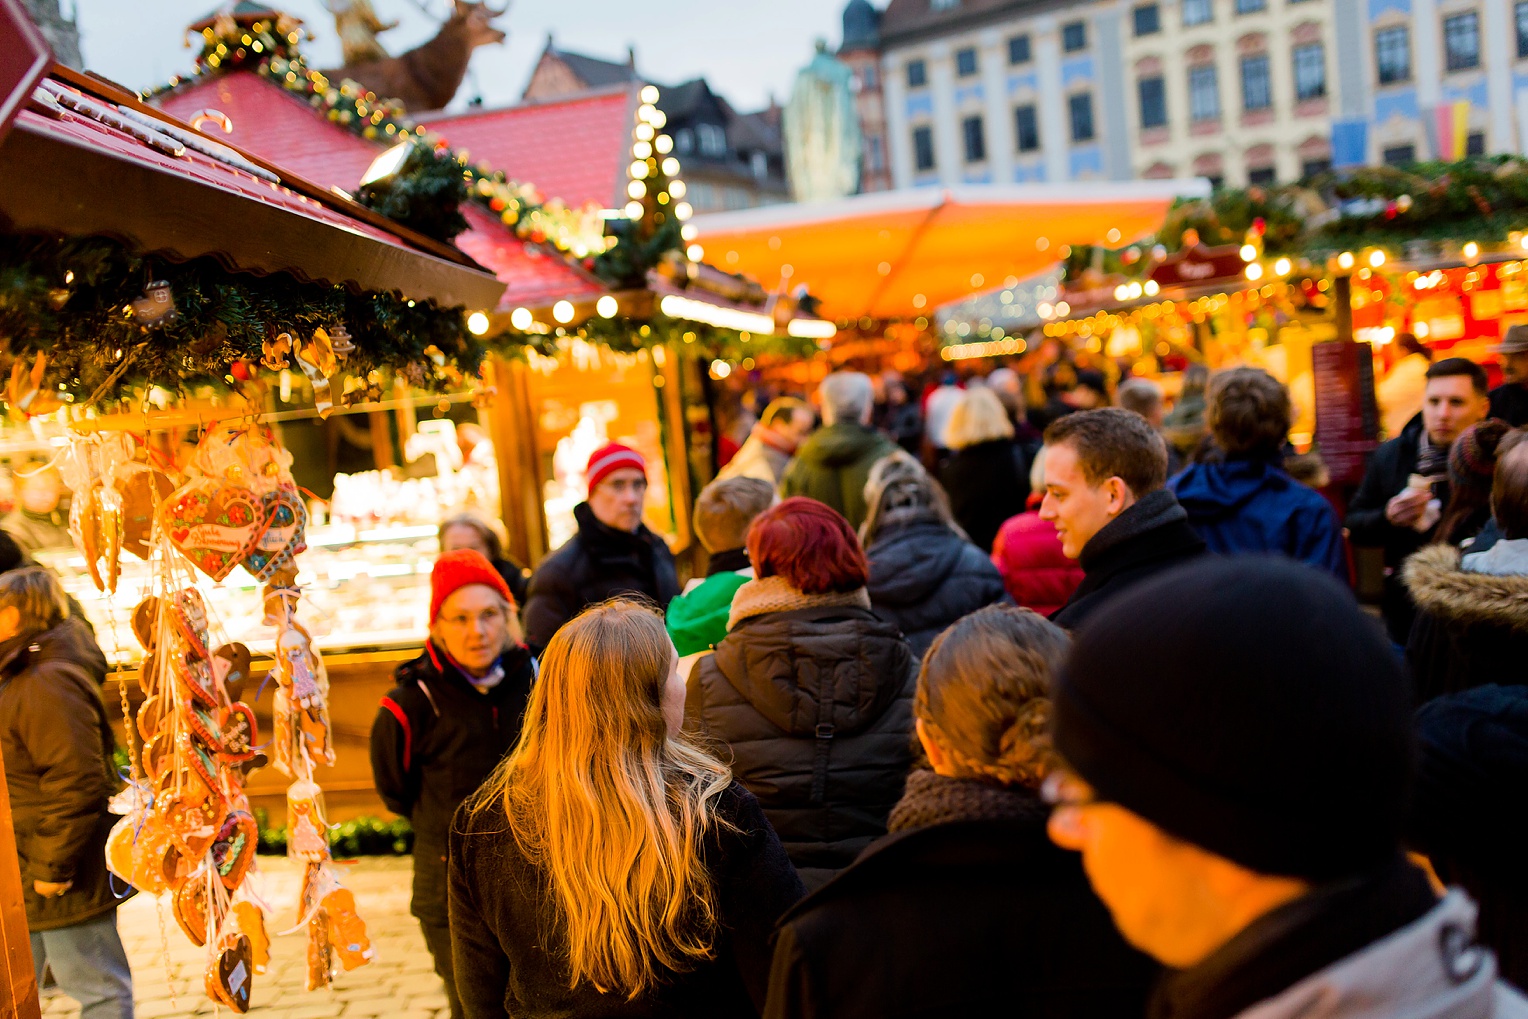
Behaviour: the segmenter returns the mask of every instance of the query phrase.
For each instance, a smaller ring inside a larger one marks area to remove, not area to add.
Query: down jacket
[[[756,796],[809,889],[850,863],[874,839],[885,834],[888,814],[900,797],[911,760],[912,697],[919,665],[895,626],[875,616],[862,589],[848,596],[806,596],[792,590],[779,577],[744,584],[735,598],[730,633],[711,653],[699,657],[689,679],[685,727],[715,742],[724,761],[730,756],[734,777]]]
[[[1528,576],[1498,575],[1469,572],[1461,568],[1461,552],[1450,545],[1431,545],[1418,552],[1404,564],[1403,579],[1418,610],[1406,648],[1418,702],[1487,684],[1528,684]]]
[[[923,519],[880,531],[865,551],[870,567],[868,590],[874,611],[900,626],[917,660],[921,660],[937,635],[959,618],[1006,597],[1001,575],[982,551],[936,519]]]
[[[14,638],[0,645],[0,755],[4,764],[29,930],[37,932],[75,925],[112,911],[120,904],[105,865],[104,846],[116,818],[108,812],[107,801],[119,785],[113,764],[114,736],[94,672],[99,653],[82,621],[70,618],[42,634]],[[73,884],[64,895],[43,899],[32,890],[34,880]]]

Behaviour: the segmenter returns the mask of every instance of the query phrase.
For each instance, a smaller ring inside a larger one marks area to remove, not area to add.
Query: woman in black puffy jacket
[[[873,610],[898,625],[920,661],[937,634],[953,622],[987,605],[1007,600],[1002,577],[987,555],[974,545],[952,518],[946,494],[914,458],[898,452],[880,461],[872,470],[865,492],[869,513],[860,533],[870,567],[868,588]]]

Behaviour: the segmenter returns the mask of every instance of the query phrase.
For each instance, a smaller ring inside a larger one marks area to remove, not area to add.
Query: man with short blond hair
[[[1166,490],[1167,455],[1165,441],[1140,415],[1117,407],[1072,413],[1053,422],[1046,431],[1045,493],[1039,516],[1055,525],[1065,554],[1081,563],[1086,576],[1067,602],[1052,618],[1059,625],[1072,629],[1108,599],[1130,585],[1204,552],[1205,544],[1187,523],[1187,514],[1172,493]]]
[[[770,402],[746,440],[735,455],[718,473],[716,480],[744,477],[757,478],[777,487],[793,455],[815,428],[816,415],[809,403],[796,397],[782,396]]]

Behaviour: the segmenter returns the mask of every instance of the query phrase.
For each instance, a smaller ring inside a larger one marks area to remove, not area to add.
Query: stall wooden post
[[[40,1010],[24,904],[22,884],[3,760],[0,760],[0,966],[0,1019],[40,1019]]]
[[[672,350],[661,346],[654,349],[653,356],[656,368],[663,382],[660,392],[660,406],[663,417],[669,466],[670,500],[678,548],[682,552],[692,544],[691,509],[693,504],[684,407],[681,389],[683,373],[680,357]]]
[[[530,395],[528,367],[491,354],[485,365],[495,393],[488,410],[488,424],[499,475],[501,515],[509,536],[509,553],[515,560],[530,566],[536,565],[548,552],[548,537],[541,492],[540,457],[536,442],[537,422]]]

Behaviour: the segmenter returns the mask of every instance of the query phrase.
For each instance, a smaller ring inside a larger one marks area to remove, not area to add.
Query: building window
[[[693,207],[701,211],[707,211],[714,210],[718,207],[718,203],[714,186],[705,182],[698,182],[689,188],[687,194]]]
[[[1095,136],[1091,93],[1082,93],[1069,97],[1069,111],[1071,126],[1071,135],[1074,142],[1090,142]]]
[[[768,173],[768,159],[766,153],[760,151],[756,151],[750,154],[750,167],[752,175],[757,179],[764,179]]]
[[[1038,125],[1037,108],[1033,105],[1026,105],[1015,108],[1015,131],[1018,151],[1022,153],[1035,151],[1040,148],[1040,139]]]
[[[920,59],[909,61],[906,66],[907,85],[911,88],[924,87],[927,83],[927,70],[925,62]]]
[[[1465,156],[1470,157],[1479,157],[1486,155],[1486,137],[1484,132],[1473,132],[1467,135]]]
[[[1218,191],[1224,186],[1224,179],[1223,175],[1216,174],[1206,175],[1206,179],[1210,185],[1213,191]]]
[[[879,87],[878,72],[877,65],[873,64],[868,64],[863,68],[862,81],[863,88],[869,90],[873,90]]]
[[[1515,16],[1517,43],[1517,57],[1522,58],[1528,58],[1528,0],[1515,4]]]
[[[1415,145],[1404,145],[1385,148],[1382,153],[1383,161],[1386,165],[1395,166],[1407,166],[1416,163]]]
[[[719,157],[726,155],[726,138],[724,129],[718,125],[701,123],[695,126],[699,153],[704,156]]]
[[[965,154],[966,163],[979,163],[985,161],[986,157],[983,120],[980,115],[965,117],[962,122],[962,131]]]
[[[868,169],[873,172],[881,172],[884,168],[884,161],[883,138],[878,135],[871,135],[866,140],[866,159]]]
[[[1011,37],[1008,41],[1008,60],[1011,65],[1026,64],[1032,60],[1031,38],[1028,34]]]
[[[1316,43],[1297,47],[1293,51],[1295,86],[1297,100],[1303,101],[1324,97],[1326,93],[1326,73],[1323,44]]]
[[[1452,72],[1477,68],[1480,63],[1480,47],[1478,13],[1466,12],[1446,18],[1443,25],[1447,69]]]
[[[1074,52],[1083,50],[1087,48],[1087,36],[1086,23],[1082,21],[1073,21],[1062,26],[1062,44],[1064,52]]]
[[[1189,75],[1190,107],[1191,119],[1195,121],[1217,120],[1220,116],[1220,107],[1216,69],[1213,64],[1190,68]]]
[[[1241,72],[1243,103],[1243,109],[1250,112],[1270,109],[1273,104],[1271,86],[1270,65],[1268,56],[1263,54],[1241,58]]]
[[[916,170],[920,172],[929,171],[935,168],[935,155],[932,128],[928,126],[921,126],[913,129],[912,135]]]
[[[1140,112],[1140,126],[1144,129],[1167,126],[1168,120],[1164,78],[1159,76],[1139,79],[1138,85]]]
[[[1302,165],[1302,179],[1308,179],[1330,171],[1332,167],[1332,161],[1328,159],[1314,159],[1305,161]]]
[[[1158,4],[1152,3],[1135,7],[1133,11],[1133,24],[1135,36],[1144,36],[1158,33],[1161,29],[1160,18],[1160,10]]]
[[[930,0],[930,6],[932,10],[939,11],[953,10],[959,7],[960,0]]]
[[[1275,168],[1270,167],[1249,170],[1248,181],[1251,186],[1270,186],[1277,183],[1277,173]]]
[[[1375,46],[1378,80],[1381,85],[1407,81],[1411,79],[1410,43],[1408,26],[1397,26],[1376,32]]]
[[[1213,18],[1213,9],[1212,0],[1182,0],[1182,17],[1184,26],[1192,26],[1210,22]]]
[[[967,47],[957,51],[955,55],[957,76],[962,77],[967,77],[975,75],[978,69],[977,58],[977,51],[973,48]]]
[[[677,152],[681,154],[687,154],[693,151],[694,143],[694,136],[692,131],[688,128],[679,128],[675,134],[675,147]]]
[[[1236,13],[1241,14],[1245,14],[1259,12],[1265,10],[1267,6],[1267,0],[1236,0]]]

